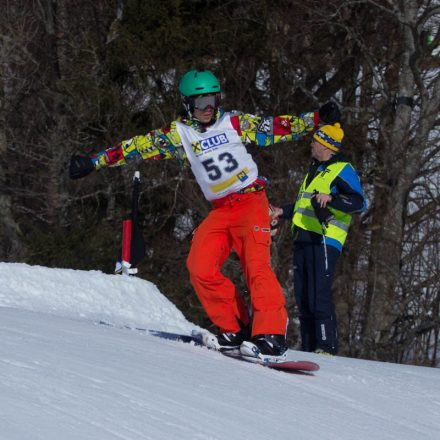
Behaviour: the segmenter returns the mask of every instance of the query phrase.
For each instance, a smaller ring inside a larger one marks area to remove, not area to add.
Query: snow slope
[[[265,440],[271,438],[282,440],[424,439],[440,439],[440,369],[389,364],[338,357],[329,358],[307,353],[291,351],[288,357],[319,362],[322,369],[312,376],[288,374],[227,358],[215,352],[181,343],[161,340],[141,332],[96,324],[102,319],[120,326],[125,324],[171,331],[191,331],[194,327],[151,283],[139,279],[88,272],[0,263],[0,440],[122,440]]]

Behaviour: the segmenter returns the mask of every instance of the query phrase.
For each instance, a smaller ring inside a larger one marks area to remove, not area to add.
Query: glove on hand
[[[279,235],[280,234],[280,230],[279,217],[282,213],[282,209],[269,205],[270,227],[271,231],[270,232],[271,237],[275,237]]]
[[[89,174],[96,169],[91,159],[87,156],[73,155],[70,162],[69,171],[69,175],[71,179],[78,179],[83,177]]]
[[[270,233],[271,237],[275,237],[279,235],[280,233],[280,225],[277,217],[276,219],[271,219],[270,226]]]
[[[333,125],[334,123],[342,121],[341,120],[341,114],[339,108],[336,103],[335,103],[331,101],[326,103],[321,107],[319,109],[319,115],[320,123],[329,124]]]
[[[332,220],[334,216],[331,212],[327,207],[321,207],[319,203],[316,198],[316,194],[314,194],[311,199],[311,203],[314,209],[316,215],[320,223],[326,227],[328,227],[328,223]]]

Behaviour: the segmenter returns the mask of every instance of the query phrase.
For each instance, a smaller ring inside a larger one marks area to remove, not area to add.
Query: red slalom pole
[[[122,246],[122,264],[126,263],[130,263],[131,259],[131,250],[132,228],[132,221],[131,219],[123,220]]]
[[[135,171],[133,179],[132,208],[130,218],[123,221],[122,240],[122,252],[121,261],[117,261],[115,271],[116,274],[133,275],[137,273],[137,264],[141,261],[145,254],[145,245],[141,228],[139,224],[138,215],[139,190],[140,182],[140,175],[139,171]]]

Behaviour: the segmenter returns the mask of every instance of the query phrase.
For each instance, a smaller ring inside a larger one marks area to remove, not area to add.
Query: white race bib
[[[238,134],[232,125],[230,113],[225,113],[214,125],[210,126],[206,132],[202,133],[196,131],[192,127],[179,122],[176,123],[176,128],[180,137],[192,170],[195,177],[205,196],[209,200],[215,200],[244,188],[254,182],[258,175],[257,166],[252,157],[247,151]]]

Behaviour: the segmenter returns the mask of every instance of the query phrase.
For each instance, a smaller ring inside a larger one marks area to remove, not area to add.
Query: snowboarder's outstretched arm
[[[243,143],[254,143],[260,146],[264,147],[281,142],[296,140],[313,131],[320,125],[332,123],[340,121],[341,115],[338,106],[332,102],[328,102],[322,106],[319,110],[314,112],[302,113],[298,116],[291,115],[271,116],[258,116],[242,113],[231,118],[232,124],[240,136]]]
[[[175,129],[175,120],[169,126],[161,129],[153,130],[144,135],[139,135],[127,140],[122,141],[117,145],[104,150],[89,157],[87,156],[74,155],[71,160],[70,165],[69,172],[71,179],[77,179],[85,176],[94,171],[106,166],[111,167],[123,165],[130,162],[140,160],[146,160],[169,159],[175,158],[184,159],[186,158],[178,132]]]
[[[164,128],[151,131],[144,135],[136,136],[89,157],[77,155],[73,156],[70,163],[69,174],[72,179],[77,179],[103,167],[110,167],[119,166],[132,161],[165,159],[178,158],[185,161],[186,157],[176,126],[177,121],[173,121],[170,125]],[[241,138],[243,143],[255,143],[260,146],[266,146],[285,141],[295,140],[314,130],[319,125],[340,121],[340,113],[336,104],[329,102],[321,107],[318,112],[311,112],[302,114],[298,117],[291,115],[271,117],[264,117],[241,113],[231,117],[232,124]],[[184,120],[189,125],[193,124],[191,120]]]

